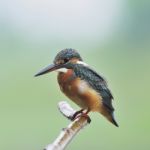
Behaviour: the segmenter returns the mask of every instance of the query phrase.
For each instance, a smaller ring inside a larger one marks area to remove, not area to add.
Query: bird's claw
[[[88,123],[92,122],[91,121],[90,117],[86,114],[88,113],[84,113],[83,110],[82,110],[75,112],[72,117],[71,115],[69,118],[72,122],[73,121],[78,118],[81,117],[85,117],[86,118]]]

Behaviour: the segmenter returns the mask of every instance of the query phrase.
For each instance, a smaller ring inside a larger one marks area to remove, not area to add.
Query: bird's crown
[[[82,59],[80,55],[75,49],[67,48],[68,49],[64,49],[59,52],[56,56],[54,60],[55,65],[57,62],[61,62],[61,60],[63,64],[64,63],[72,59],[73,58],[75,58],[79,60],[80,61],[82,61]]]

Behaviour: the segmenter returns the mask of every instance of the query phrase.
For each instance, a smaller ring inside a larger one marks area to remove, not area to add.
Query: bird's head
[[[50,65],[43,69],[34,76],[38,76],[54,71],[63,72],[67,72],[68,68],[69,68],[70,64],[81,63],[82,63],[82,59],[80,55],[76,50],[72,49],[63,49],[65,50],[61,50],[56,56],[53,62],[54,63]]]

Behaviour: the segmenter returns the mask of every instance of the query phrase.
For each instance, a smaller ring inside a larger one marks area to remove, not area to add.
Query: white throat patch
[[[67,73],[67,71],[70,69],[64,68],[59,68],[61,69],[57,69],[56,72],[60,72]],[[80,64],[84,66],[88,66],[89,65],[82,61],[77,61],[77,64]]]
[[[57,69],[56,72],[61,72],[65,73],[69,70],[66,68],[59,68],[61,69]]]

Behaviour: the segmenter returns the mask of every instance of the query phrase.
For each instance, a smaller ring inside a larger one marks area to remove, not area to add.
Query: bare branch
[[[78,132],[84,127],[88,124],[88,118],[84,116],[81,115],[78,117],[65,128],[63,128],[59,135],[53,143],[48,145],[44,150],[64,150],[66,147],[71,141]],[[75,113],[76,112],[67,102],[63,101],[61,102],[59,102],[58,106],[60,111],[66,118],[71,119],[71,118]]]

